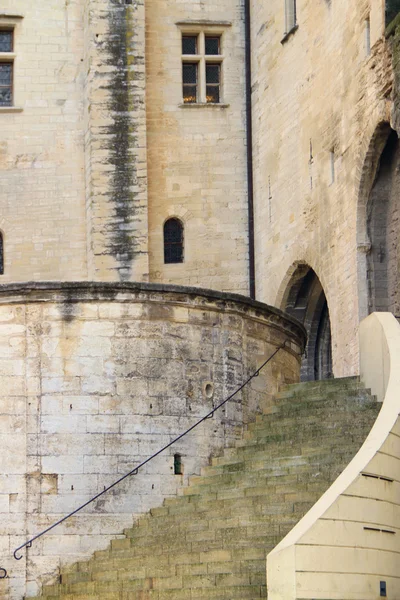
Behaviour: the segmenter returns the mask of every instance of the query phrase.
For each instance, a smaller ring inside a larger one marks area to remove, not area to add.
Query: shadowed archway
[[[282,309],[303,323],[306,329],[308,337],[306,351],[302,361],[301,372],[301,381],[308,381],[326,379],[332,377],[332,358],[331,329],[328,304],[321,284],[315,272],[307,265],[301,264],[296,269],[290,279],[283,297]]]
[[[399,264],[400,254],[399,250],[400,232],[400,146],[398,136],[388,123],[381,123],[377,129],[371,141],[365,164],[360,190],[358,208],[358,258],[359,282],[360,319],[375,311],[389,311],[399,315],[400,305],[400,271]]]

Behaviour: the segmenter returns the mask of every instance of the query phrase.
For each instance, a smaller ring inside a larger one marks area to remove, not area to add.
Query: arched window
[[[0,231],[0,275],[4,274],[4,250],[3,235]]]
[[[183,262],[184,237],[183,234],[183,225],[179,219],[175,218],[171,218],[166,221],[164,225],[164,264],[179,263]]]

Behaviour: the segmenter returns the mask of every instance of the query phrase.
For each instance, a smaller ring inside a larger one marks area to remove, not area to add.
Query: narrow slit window
[[[295,27],[297,23],[297,19],[296,0],[285,0],[285,23],[286,33],[289,33]]]
[[[175,454],[174,457],[174,474],[177,475],[183,475],[183,469],[182,456],[179,454]]]
[[[220,40],[221,40],[220,36],[206,36],[205,39],[205,54],[208,55],[220,55],[221,53],[220,44]]]
[[[3,275],[4,273],[4,240],[3,235],[0,231],[0,275]]]
[[[182,36],[182,54],[185,55],[196,55],[198,52],[198,36],[189,36],[186,35]]]
[[[335,151],[332,149],[330,152],[330,182],[332,185],[335,181]]]
[[[196,103],[198,95],[198,63],[183,63],[183,99],[184,103]]]
[[[164,263],[166,264],[183,263],[184,239],[183,232],[184,234],[183,226],[180,220],[175,218],[171,218],[165,222],[164,227]]]
[[[371,33],[370,20],[368,17],[365,22],[365,50],[366,56],[369,56],[371,52]]]
[[[220,101],[221,72],[221,65],[213,63],[206,63],[206,99],[207,103],[219,103]]]

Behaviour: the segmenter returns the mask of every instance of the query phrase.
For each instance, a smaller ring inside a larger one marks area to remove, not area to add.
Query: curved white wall
[[[297,525],[267,557],[268,600],[320,599],[329,600],[374,600],[380,597],[380,582],[386,582],[388,598],[395,600],[400,597],[400,345],[400,326],[391,313],[374,313],[360,324],[361,377],[365,386],[371,388],[383,405],[375,424],[359,452],[331,487]]]

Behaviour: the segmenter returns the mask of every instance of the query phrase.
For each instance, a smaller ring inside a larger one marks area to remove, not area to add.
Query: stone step
[[[62,572],[62,584],[44,587],[45,597],[51,600],[185,600],[209,599],[225,600],[266,598],[266,556],[323,494],[356,453],[364,441],[377,415],[379,407],[369,393],[360,389],[357,378],[288,386],[280,392],[270,413],[258,416],[247,428],[242,439],[203,469],[200,476],[192,476],[188,485],[177,498],[168,498],[162,506],[152,510],[132,527],[125,530],[123,538],[113,540],[106,550],[95,552],[92,558]]]

